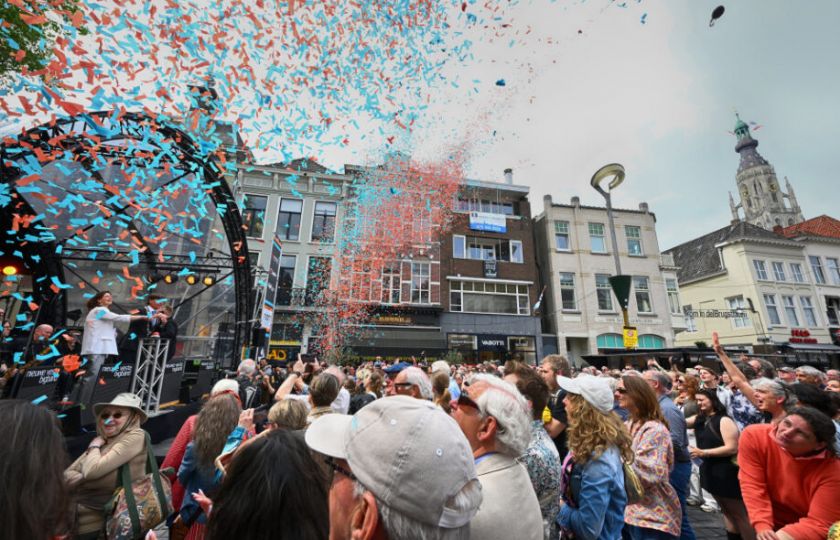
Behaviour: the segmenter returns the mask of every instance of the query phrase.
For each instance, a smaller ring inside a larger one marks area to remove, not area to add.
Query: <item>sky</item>
[[[550,0],[382,0],[372,3],[207,0],[106,2],[84,0],[86,37],[71,29],[56,69],[61,85],[21,77],[0,91],[0,132],[5,135],[79,109],[147,109],[183,116],[189,84],[213,76],[224,102],[224,118],[240,122],[242,134],[260,161],[274,163],[306,155],[337,171],[345,164],[376,164],[395,150],[438,165],[456,155],[466,178],[502,182],[504,168],[514,168],[514,183],[531,186],[532,213],[540,213],[546,193],[559,203],[578,195],[584,205],[603,205],[603,199],[588,185],[592,174],[604,164],[618,162],[626,167],[626,181],[614,192],[614,206],[635,209],[644,200],[656,215],[660,248],[664,250],[729,223],[728,191],[735,191],[734,112],[762,127],[752,134],[760,142],[759,151],[776,169],[780,182],[789,177],[806,218],[833,213],[840,199],[832,190],[837,181],[834,158],[840,145],[840,32],[840,1],[741,0],[725,4],[725,14],[710,28],[710,15],[721,0]]]
[[[645,200],[656,215],[660,246],[663,250],[729,224],[728,190],[736,196],[735,177],[740,156],[734,150],[735,109],[744,120],[762,126],[752,134],[759,142],[759,151],[774,167],[781,183],[789,177],[806,218],[827,214],[840,218],[836,158],[840,142],[840,35],[835,28],[840,19],[840,1],[787,2],[771,0],[742,0],[726,3],[724,15],[710,28],[710,14],[718,2],[642,0],[622,3],[586,2],[565,5],[521,3],[510,18],[520,27],[530,26],[533,38],[512,49],[501,43],[476,45],[474,69],[486,86],[468,103],[444,97],[435,113],[447,123],[440,140],[420,132],[412,143],[420,154],[434,155],[441,139],[473,140],[467,169],[469,177],[501,182],[504,167],[514,168],[514,183],[531,186],[532,213],[542,212],[543,195],[550,194],[555,202],[566,202],[579,195],[583,204],[603,205],[603,199],[588,184],[593,173],[604,164],[618,162],[626,167],[626,180],[614,193],[614,206],[634,209]],[[505,79],[505,87],[486,88],[487,81]]]

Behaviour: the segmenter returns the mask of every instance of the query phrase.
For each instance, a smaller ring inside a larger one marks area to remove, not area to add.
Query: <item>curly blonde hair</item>
[[[606,414],[599,411],[592,406],[580,395],[568,394],[568,398],[573,407],[573,414],[569,414],[568,437],[568,447],[573,453],[576,463],[582,464],[599,457],[611,446],[616,446],[622,459],[626,463],[632,463],[634,458],[632,447],[632,439],[627,429],[618,416],[612,412]]]

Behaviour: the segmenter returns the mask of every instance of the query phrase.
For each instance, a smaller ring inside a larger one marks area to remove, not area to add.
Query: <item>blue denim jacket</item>
[[[560,526],[573,532],[577,540],[616,540],[621,538],[621,531],[624,525],[624,514],[626,502],[623,468],[617,448],[611,447],[599,457],[581,466],[576,465],[571,473],[570,484],[571,495],[574,500],[575,508],[566,501],[556,519]]]

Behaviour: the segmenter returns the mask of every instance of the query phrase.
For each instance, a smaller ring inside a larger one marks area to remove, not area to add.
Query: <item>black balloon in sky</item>
[[[720,18],[725,12],[725,8],[722,4],[713,10],[709,24],[710,27],[714,26],[716,20]]]

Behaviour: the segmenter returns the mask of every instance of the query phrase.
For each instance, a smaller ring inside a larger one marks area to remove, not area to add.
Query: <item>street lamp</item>
[[[609,279],[612,288],[621,306],[625,330],[629,329],[628,309],[631,284],[631,276],[622,275],[620,260],[611,201],[611,191],[619,186],[625,180],[625,169],[621,164],[613,163],[601,167],[593,176],[590,182],[591,186],[603,196],[606,202],[608,221],[616,270],[616,274]],[[608,180],[606,191],[601,184]]]

